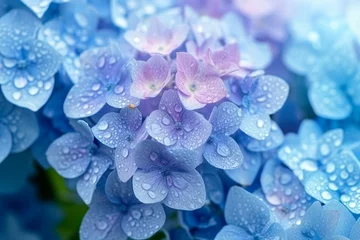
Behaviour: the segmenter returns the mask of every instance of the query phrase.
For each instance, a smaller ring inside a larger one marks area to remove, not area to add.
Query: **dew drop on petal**
[[[227,157],[229,156],[231,152],[228,146],[222,143],[220,143],[217,145],[217,149],[216,150],[219,155],[223,157]]]
[[[260,128],[263,128],[265,124],[266,123],[262,120],[260,118],[257,122],[257,126]]]
[[[15,87],[20,89],[25,87],[27,84],[27,79],[25,77],[19,76],[21,77],[17,77],[14,79],[14,83]]]
[[[108,226],[107,222],[103,220],[100,220],[96,222],[96,227],[100,230],[105,230]]]
[[[106,130],[108,127],[108,122],[103,120],[104,121],[100,121],[98,125],[98,129],[104,131],[102,130]]]
[[[148,191],[148,194],[150,198],[155,199],[156,197],[156,193],[152,191]]]

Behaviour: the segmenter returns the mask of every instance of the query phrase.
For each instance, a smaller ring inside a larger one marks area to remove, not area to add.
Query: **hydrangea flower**
[[[185,109],[182,104],[176,91],[172,89],[164,92],[160,101],[159,109],[152,112],[146,119],[146,128],[149,135],[161,143],[167,146],[180,146],[192,150],[200,147],[209,137],[211,133],[212,127],[211,125],[201,114]]]
[[[142,124],[142,114],[137,108],[128,107],[121,109],[120,113],[111,112],[103,115],[96,125],[92,129],[94,136],[103,144],[111,148],[116,148],[115,153],[115,165],[120,180],[124,182],[128,181],[133,175],[137,168],[134,156],[134,152],[133,150],[140,141],[146,139],[148,135],[145,128],[145,124]]]
[[[201,176],[195,169],[201,162],[200,156],[192,151],[184,149],[174,149],[170,151],[163,145],[154,141],[146,140],[139,144],[135,149],[134,157],[138,168],[133,177],[133,185],[135,196],[142,202],[147,204],[161,202],[171,208],[182,210],[192,210],[200,208],[204,205],[206,196],[204,182]]]
[[[81,118],[91,116],[101,110],[107,102],[111,106],[118,108],[122,108],[131,104],[138,105],[139,101],[137,98],[130,96],[130,90],[131,80],[128,72],[123,68],[124,62],[119,50],[116,45],[109,45],[108,47],[94,48],[86,51],[81,55],[80,59],[82,67],[82,74],[80,80],[70,90],[64,103],[64,111],[67,116],[71,118]]]
[[[228,136],[235,133],[239,128],[241,124],[242,118],[242,111],[234,104],[230,102],[225,102],[216,107],[213,108],[209,121],[212,125],[212,133],[207,141],[204,145],[203,155],[206,160],[212,165],[218,168],[227,169],[231,169],[238,168],[242,163],[243,155],[239,146],[234,139]]]
[[[285,228],[288,228],[295,225],[300,225],[302,219],[306,211],[314,201],[313,198],[306,193],[304,188],[301,183],[293,173],[291,170],[283,166],[277,160],[268,160],[263,169],[261,176],[261,186],[264,194],[264,198],[270,209],[274,214],[279,223]]]
[[[289,88],[288,84],[280,78],[270,75],[264,75],[264,71],[257,71],[247,75],[242,81],[234,79],[228,83],[229,93],[230,91],[228,98],[235,103],[242,106],[243,119],[239,129],[249,136],[258,140],[264,140],[270,133],[272,124],[269,115],[273,114],[281,108],[287,99]]]
[[[54,75],[58,70],[61,63],[61,57],[46,43],[37,39],[37,33],[42,23],[35,17],[26,11],[19,9],[15,9],[4,15],[0,20],[0,43],[0,58],[1,62],[0,67],[0,82],[2,91],[7,100],[18,106],[27,108],[35,112],[44,105],[52,92],[54,85]]]
[[[333,201],[323,206],[318,202],[313,203],[311,206],[306,212],[303,218],[301,225],[297,225],[292,227],[287,230],[287,235],[289,239],[338,239],[336,238],[330,238],[337,236],[348,236],[350,232],[352,227],[355,223],[355,219],[347,210],[343,205],[335,201]]]
[[[204,106],[209,103],[215,103],[217,102],[226,96],[226,89],[224,83],[215,67],[207,63],[203,62],[198,62],[193,56],[185,52],[177,53],[176,62],[177,69],[175,81],[177,86],[179,90],[179,95],[182,102],[187,109],[191,110],[200,108]]]
[[[81,64],[78,56],[84,51],[91,47],[97,47],[104,46],[109,43],[110,39],[112,39],[111,32],[107,30],[101,30],[95,31],[98,23],[98,17],[97,17],[93,7],[85,0],[77,0],[62,4],[59,8],[59,16],[51,19],[45,23],[43,27],[39,31],[39,38],[53,47],[63,58],[63,68],[73,82],[77,83],[81,74]]]
[[[0,110],[1,108],[0,117],[0,146],[1,144],[0,153],[0,163],[11,153],[18,153],[23,151],[32,145],[39,135],[39,127],[37,119],[34,113],[29,110],[15,106],[7,101],[0,92]]]
[[[113,171],[107,178],[105,186],[105,195],[92,203],[82,222],[80,229],[80,240],[94,240],[127,239],[128,237],[134,239],[147,239],[159,230],[164,225],[166,217],[164,210],[161,204],[143,204],[138,201],[133,192],[131,181],[124,183],[120,182],[115,171]]]
[[[168,55],[174,50],[178,48],[186,39],[188,34],[189,28],[186,24],[180,23],[175,23],[173,26],[166,24],[165,20],[157,16],[155,16],[150,19],[144,22],[140,22],[137,26],[135,30],[130,30],[126,31],[124,37],[133,47],[142,52],[145,52],[151,54],[156,54]]]
[[[284,230],[280,224],[272,222],[269,208],[258,198],[240,187],[234,186],[229,191],[225,207],[225,217],[227,224],[216,236],[215,240],[249,239],[277,239],[284,240],[287,238]]]
[[[65,178],[77,180],[76,188],[80,196],[86,204],[90,204],[98,182],[107,169],[112,165],[112,159],[101,147],[97,147],[93,142],[94,138],[90,128],[86,122],[79,120],[78,132],[71,132],[64,135],[54,141],[49,147],[46,153],[49,163],[59,174]]]
[[[147,62],[141,61],[136,61],[132,67],[131,72],[132,79],[133,81],[130,88],[130,92],[131,96],[141,99],[144,99],[156,97],[161,91],[169,82],[171,77],[171,71],[170,66],[166,60],[160,55],[153,55]]]

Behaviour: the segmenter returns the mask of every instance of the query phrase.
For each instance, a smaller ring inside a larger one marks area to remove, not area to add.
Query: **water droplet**
[[[101,85],[98,83],[97,83],[93,85],[92,88],[93,91],[98,91],[100,89]]]
[[[82,14],[80,13],[75,13],[74,17],[76,21],[80,27],[86,27],[88,24],[87,18]]]
[[[151,216],[153,214],[153,210],[151,208],[147,208],[144,212],[144,215],[147,216]]]
[[[164,144],[167,146],[171,145],[171,141],[169,137],[165,137],[164,140]]]
[[[182,106],[178,104],[176,104],[174,109],[176,113],[177,112],[178,113],[182,111]]]
[[[327,164],[326,167],[326,171],[327,173],[331,173],[335,171],[335,164],[331,162]]]
[[[109,132],[105,132],[104,135],[105,139],[106,137],[107,139],[111,137],[111,133]]]
[[[116,94],[121,94],[124,90],[124,86],[120,85],[116,85],[118,86],[115,86],[114,91]]]
[[[98,125],[98,129],[104,131],[102,130],[106,130],[108,127],[108,122],[104,120],[102,121],[100,121]]]
[[[15,91],[17,92],[13,92],[12,96],[14,100],[19,100],[20,99],[22,95],[21,92]]]
[[[104,56],[103,56],[99,57],[99,58],[97,62],[97,67],[99,68],[103,68],[105,65],[105,60]]]
[[[34,86],[33,86],[29,88],[28,91],[29,94],[34,96],[35,95],[39,92],[39,88]]]
[[[231,151],[228,146],[222,143],[220,143],[217,145],[217,149],[216,149],[218,154],[223,157],[228,157],[231,153]]]
[[[309,160],[305,160],[300,163],[300,168],[307,171],[316,171],[318,168],[316,162]]]
[[[345,194],[343,195],[341,195],[340,200],[345,203],[350,201],[350,196]]]
[[[122,155],[125,159],[129,154],[129,150],[126,148],[124,148],[122,152]]]
[[[257,126],[260,128],[264,127],[265,123],[263,120],[259,119],[257,122]]]
[[[153,161],[157,160],[158,156],[155,152],[152,152],[150,155],[150,159]]]
[[[168,125],[170,124],[170,120],[166,115],[164,118],[163,116],[162,123],[167,126]]]
[[[139,220],[141,217],[141,212],[137,210],[133,210],[132,209],[131,214],[135,219]]]
[[[323,156],[327,156],[330,152],[330,148],[329,148],[328,144],[324,143],[322,144],[321,144],[320,148],[320,152]]]
[[[155,199],[156,197],[156,193],[152,191],[148,191],[148,194],[150,198]]]
[[[332,198],[331,194],[327,191],[323,191],[321,194],[322,198],[326,200],[330,200]]]
[[[151,187],[151,185],[147,183],[144,183],[141,185],[144,190],[149,190]]]
[[[280,183],[284,185],[289,184],[291,182],[292,178],[290,174],[285,173],[281,175],[280,178]]]
[[[100,230],[105,230],[106,229],[108,225],[106,221],[102,220],[96,222],[96,227]]]
[[[20,77],[16,77],[14,80],[14,83],[15,87],[20,89],[25,87],[27,84],[27,79],[25,77],[21,76]]]
[[[8,68],[13,68],[17,63],[17,61],[13,59],[4,58],[3,61],[5,67]]]
[[[62,150],[62,151],[64,154],[68,154],[70,150],[68,147],[64,147]]]
[[[263,97],[258,97],[257,99],[258,103],[259,101],[260,103],[265,101],[266,100],[266,96],[261,96]]]
[[[272,194],[268,196],[266,196],[267,199],[269,203],[271,203],[273,205],[279,205],[281,204],[281,200],[279,196],[275,193]]]

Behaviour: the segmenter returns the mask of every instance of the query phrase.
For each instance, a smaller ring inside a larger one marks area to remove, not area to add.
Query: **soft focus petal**
[[[96,186],[101,177],[108,168],[111,163],[111,159],[107,156],[104,154],[97,154],[91,158],[91,161],[89,166],[87,170],[83,176],[79,179],[76,186],[78,194],[79,194],[82,199],[86,204],[90,204],[92,199],[93,194],[96,188]]]
[[[22,2],[34,12],[37,16],[37,17],[41,18],[47,10],[48,9],[50,5],[53,0],[22,0]]]
[[[254,239],[253,236],[244,229],[234,225],[227,225],[223,227],[220,232],[216,235],[215,240],[236,240],[240,239],[245,240],[250,240]]]
[[[101,110],[101,109],[106,103],[106,98],[107,88],[101,82],[90,79],[82,79],[79,83],[72,87],[67,96],[64,103],[64,112],[68,118],[82,118],[94,115],[96,113]]]
[[[117,204],[122,205],[124,204],[129,206],[130,205],[138,204],[139,202],[136,198],[133,192],[132,183],[133,182],[129,181],[125,183],[120,182],[117,175],[116,171],[112,171],[108,176],[107,181],[106,179],[105,192],[107,197],[111,202]]]
[[[164,201],[164,204],[171,208],[175,209],[184,210],[192,210],[197,209],[203,206],[205,202],[206,198],[206,194],[205,187],[203,180],[201,176],[197,171],[194,170],[189,172],[171,172],[171,182],[168,181],[168,184],[171,183],[168,194]]]
[[[12,138],[10,130],[4,125],[1,122],[0,124],[0,143],[1,147],[0,152],[0,163],[7,157],[11,150],[12,146]]]
[[[130,237],[133,239],[148,239],[159,230],[161,229],[164,224],[166,219],[166,215],[164,210],[161,204],[151,204],[147,205],[143,204],[138,204],[140,205],[135,205],[130,207],[126,215],[122,219],[121,223],[123,231]]]
[[[243,161],[243,155],[239,147],[239,146],[233,138],[223,135],[211,137],[210,141],[204,145],[204,151],[203,149],[204,158],[212,165],[218,168],[225,169],[232,169],[240,167]]]
[[[89,152],[93,144],[90,142],[79,133],[68,133],[59,138],[52,143],[48,149],[46,153],[50,165],[62,176],[66,178],[75,178],[81,176],[85,172],[88,167],[90,163],[91,157],[89,156]]]

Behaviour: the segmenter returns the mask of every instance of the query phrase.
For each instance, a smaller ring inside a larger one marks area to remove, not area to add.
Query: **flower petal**
[[[2,85],[1,88],[4,95],[8,100],[10,102],[18,106],[27,108],[35,112],[45,105],[51,94],[55,83],[54,77],[50,77],[49,79],[43,80],[38,79],[30,82],[27,80],[29,76],[16,75],[13,81],[8,82]]]
[[[166,178],[158,171],[149,171],[138,169],[135,173],[133,177],[133,187],[135,195],[142,203],[150,204],[151,203],[157,203],[163,201],[166,197],[168,195],[169,187],[166,182]]]
[[[234,104],[230,102],[224,102],[219,105],[220,106],[215,106],[212,111],[209,121],[212,124],[213,128],[213,133],[217,134],[221,134],[230,135],[235,133],[239,128],[241,124],[242,118],[242,110],[239,108]]]
[[[265,139],[268,135],[271,129],[271,121],[269,115],[265,114],[257,113],[259,114],[251,114],[249,111],[245,110],[241,112],[243,112],[243,119],[239,129],[249,136],[254,138],[258,140],[262,140]]]
[[[32,145],[34,141],[38,138],[39,134],[39,127],[37,119],[34,113],[29,110],[21,108],[15,107],[6,117],[0,118],[0,122],[7,126],[10,131],[12,135],[12,148],[10,152],[15,153],[23,151]]]
[[[90,204],[97,184],[102,176],[111,164],[111,160],[107,155],[103,154],[97,154],[91,158],[91,160],[90,164],[88,168],[81,178],[78,181],[76,187],[78,193],[82,199],[86,204]]]
[[[105,190],[106,195],[109,200],[113,203],[122,205],[123,204],[127,205],[128,206],[136,204],[140,203],[139,202],[136,198],[134,194],[132,185],[132,181],[129,181],[125,183],[119,181],[118,175],[117,175],[116,171],[112,171],[109,175],[106,181]]]
[[[134,157],[134,150],[130,149],[128,145],[120,145],[116,148],[115,153],[115,164],[117,173],[120,180],[120,181],[125,182],[129,181],[129,180],[134,174],[137,169],[137,166]]]
[[[0,22],[0,42],[2,43],[0,47],[0,51],[1,55],[11,58],[20,57],[20,51],[17,49],[24,43],[32,39],[35,39],[38,31],[41,26],[40,20],[38,19],[28,11],[21,9],[14,9],[1,17]]]
[[[32,10],[37,16],[37,17],[42,18],[42,17],[49,7],[53,0],[21,0],[24,4]]]
[[[209,163],[215,167],[222,169],[232,169],[240,167],[243,161],[243,156],[239,146],[233,138],[223,135],[220,135],[212,137],[212,141],[204,145],[204,149],[203,151],[204,157]]]
[[[123,231],[121,225],[121,218],[122,216],[117,206],[109,202],[100,202],[102,203],[91,205],[82,221],[80,228],[80,239],[97,240],[115,240],[113,239],[123,240],[128,239],[126,235]]]
[[[268,223],[270,220],[270,212],[268,208],[259,198],[240,187],[234,186],[229,191],[225,207],[225,218],[227,223],[243,228],[252,233],[260,233]]]
[[[205,185],[203,180],[200,174],[195,170],[187,172],[171,172],[171,185],[168,190],[169,191],[164,201],[164,204],[171,208],[181,210],[192,210],[200,208],[204,205],[206,198],[206,194]]]
[[[249,240],[253,239],[253,236],[248,233],[245,229],[234,225],[227,225],[223,227],[220,232],[216,235],[215,240],[239,240],[237,239]]]
[[[127,236],[133,239],[145,239],[149,238],[162,228],[164,224],[166,219],[166,215],[164,210],[161,204],[152,204],[150,205],[141,204],[137,205],[134,205],[130,207],[126,215],[122,219],[121,223],[123,231],[127,234]]]
[[[201,114],[191,111],[186,110],[183,114],[181,122],[182,123],[183,133],[180,137],[180,142],[182,146],[188,149],[193,150],[199,147],[206,142],[210,135],[212,131],[212,126]]]
[[[154,110],[146,119],[146,129],[149,135],[155,139],[159,142],[167,146],[171,146],[177,143],[178,141],[177,136],[177,132],[174,120],[173,120],[169,114],[164,111],[160,110]]]
[[[106,98],[107,88],[100,82],[95,80],[89,79],[82,79],[80,82],[72,87],[67,96],[64,103],[64,112],[68,118],[82,118],[94,115],[96,113],[101,110],[101,109],[106,103]]]
[[[88,155],[93,144],[84,137],[78,133],[68,133],[57,139],[51,144],[46,153],[50,165],[62,176],[66,178],[75,178],[81,176],[86,170],[90,164],[91,156]]]
[[[333,83],[329,82],[324,82],[319,83],[315,83],[311,84],[308,95],[310,103],[314,110],[317,115],[321,117],[331,119],[338,120],[343,119],[349,116],[352,110],[352,107],[343,91]]]

